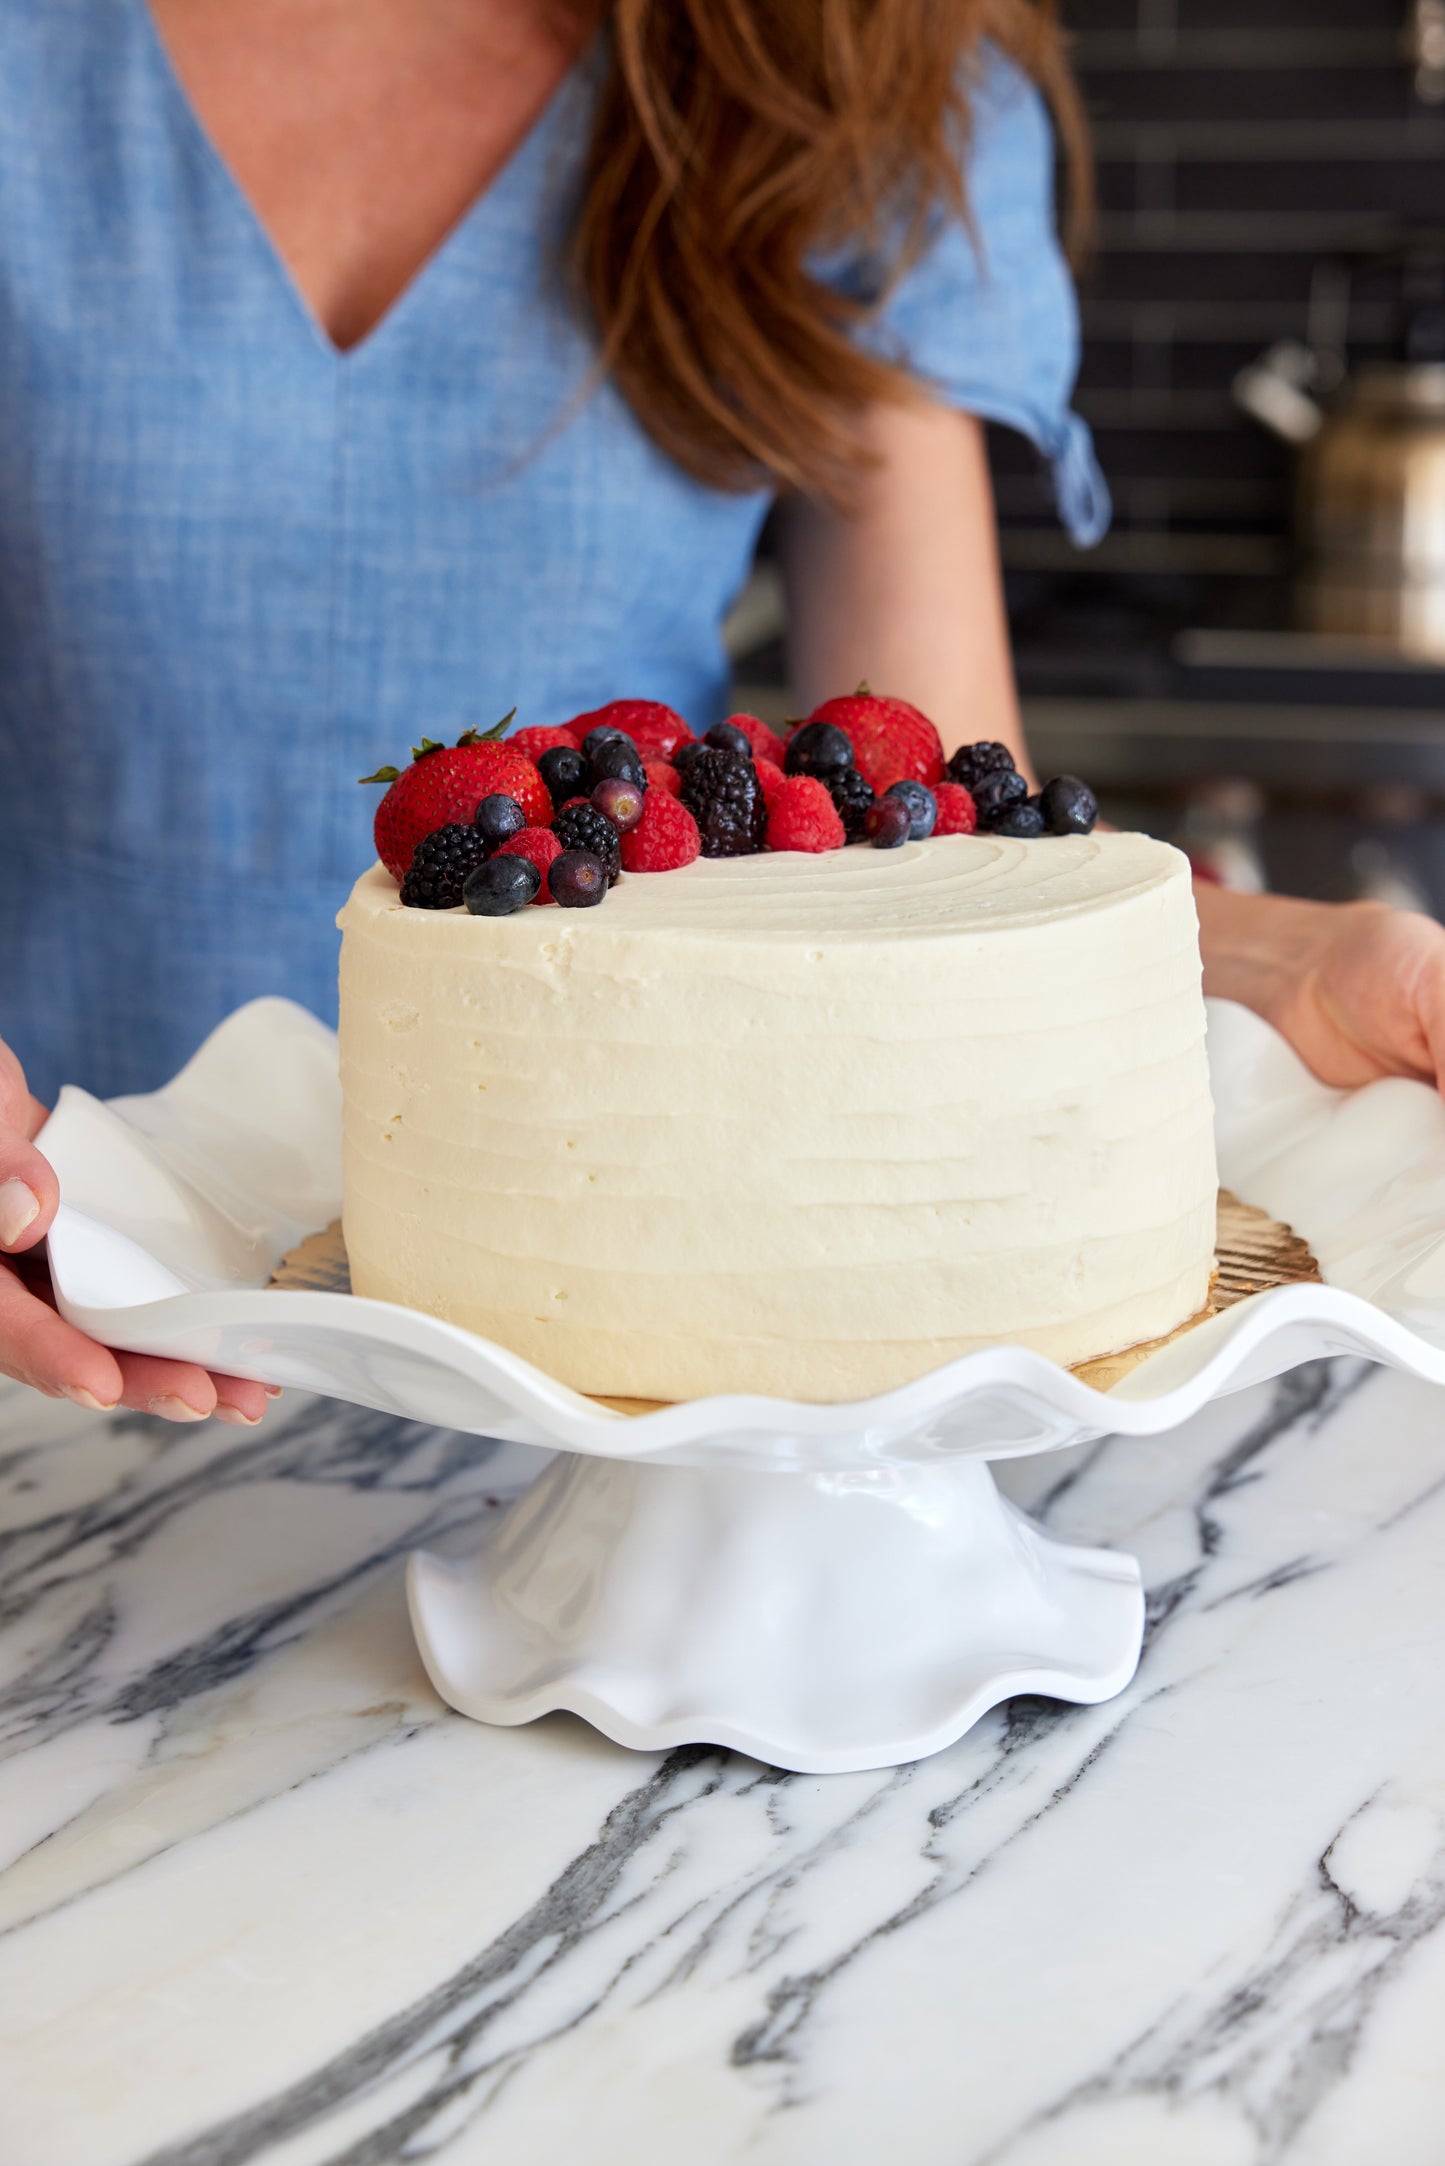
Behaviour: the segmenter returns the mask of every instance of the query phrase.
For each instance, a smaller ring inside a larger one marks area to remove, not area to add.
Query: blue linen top
[[[68,1079],[105,1094],[156,1087],[239,1002],[276,991],[333,1014],[337,907],[369,856],[375,795],[353,779],[419,743],[519,710],[519,723],[549,723],[622,694],[667,700],[701,729],[723,712],[729,675],[719,625],[747,573],[769,495],[710,490],[660,453],[610,385],[587,388],[594,354],[555,270],[595,92],[590,68],[574,71],[511,161],[364,343],[343,354],[330,345],[196,118],[142,0],[6,0],[0,22],[0,1023],[43,1098]],[[1068,409],[1078,350],[1074,298],[1054,236],[1049,125],[1034,90],[1000,61],[979,95],[968,182],[978,242],[946,222],[868,334],[924,376],[941,398],[1024,431],[1052,464],[1061,516],[1081,542],[1103,531],[1108,506],[1084,426]],[[839,263],[835,275],[866,285],[867,266]]]

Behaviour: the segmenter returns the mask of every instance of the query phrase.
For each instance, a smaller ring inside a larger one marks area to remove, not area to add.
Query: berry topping
[[[943,777],[942,745],[933,723],[917,708],[902,700],[875,696],[862,685],[856,694],[822,703],[809,719],[809,724],[830,723],[842,731],[852,743],[852,762],[877,792],[884,792],[898,779],[915,779],[930,786]]]
[[[551,817],[550,796],[535,764],[524,753],[495,739],[511,720],[510,715],[487,737],[469,729],[453,748],[426,740],[414,751],[413,764],[402,771],[386,766],[364,780],[390,784],[374,816],[374,841],[378,857],[398,882],[406,875],[418,843],[446,824],[471,824],[481,799],[496,792],[516,799],[528,819],[540,824]]]
[[[1014,755],[1006,745],[992,741],[982,741],[958,747],[948,761],[947,771],[949,779],[976,794],[976,785],[986,773],[1013,771],[1015,767]]]
[[[401,885],[401,902],[407,906],[428,909],[448,909],[461,904],[465,880],[484,860],[486,845],[472,826],[453,823],[442,826],[418,842]]]
[[[985,771],[971,791],[976,809],[978,829],[993,832],[1006,811],[1023,803],[1028,796],[1028,787],[1024,778],[1011,768],[1007,770]]]
[[[664,703],[644,700],[617,699],[600,708],[574,718],[569,726],[575,742],[580,744],[598,728],[611,726],[629,738],[644,758],[671,759],[679,746],[692,740],[692,731],[680,715]]]
[[[908,806],[899,798],[886,794],[874,801],[866,817],[866,831],[875,848],[891,849],[910,839],[911,817]]]
[[[700,840],[697,825],[688,809],[674,796],[662,789],[649,791],[640,824],[621,839],[622,864],[628,873],[667,872],[690,864],[700,855]]]
[[[901,798],[884,796],[873,799],[866,822],[869,841],[874,849],[897,849],[900,843],[906,843],[912,822],[912,814]]]
[[[588,730],[581,740],[581,751],[590,762],[604,743],[619,740],[631,745],[632,741],[621,727],[613,722],[598,724]]]
[[[679,777],[683,776],[693,761],[708,749],[700,739],[693,739],[681,745],[673,755],[672,764]]]
[[[788,739],[782,763],[786,774],[808,774],[823,780],[854,765],[853,745],[844,731],[828,721],[809,721],[800,725]]]
[[[588,762],[575,746],[569,744],[553,747],[543,752],[538,761],[539,771],[550,793],[555,809],[573,796],[582,793],[588,770]]]
[[[730,720],[713,724],[707,731],[703,741],[711,747],[731,752],[750,761],[754,756],[754,748],[748,736]]]
[[[512,748],[520,751],[540,765],[541,757],[546,751],[559,747],[575,748],[575,741],[569,728],[534,725],[515,731],[506,741]]]
[[[462,900],[470,914],[495,917],[512,914],[536,899],[541,885],[541,876],[536,864],[528,858],[509,853],[495,855],[487,859],[468,876],[462,889]]]
[[[977,811],[973,797],[966,787],[950,781],[944,781],[935,786],[933,794],[937,805],[937,818],[934,835],[973,834],[977,826]]]
[[[766,759],[782,768],[786,751],[783,742],[765,722],[747,713],[736,713],[728,718],[728,722],[746,738],[755,761]]]
[[[1036,803],[1025,801],[1007,806],[994,820],[990,832],[1011,838],[1029,839],[1041,837],[1046,833],[1044,817]]]
[[[643,763],[649,790],[661,790],[675,797],[680,793],[680,776],[674,767],[660,760],[648,759]]]
[[[766,803],[753,763],[722,750],[706,746],[688,765],[682,781],[681,800],[697,821],[703,855],[712,858],[749,854],[762,848],[766,821]]]
[[[760,757],[754,760],[754,765],[764,797],[765,803],[770,811],[779,790],[787,779],[782,768],[769,759]]]
[[[1040,793],[1038,803],[1046,828],[1055,835],[1089,833],[1095,825],[1098,808],[1093,791],[1077,777],[1065,775],[1050,780]]]
[[[872,787],[852,765],[823,778],[843,823],[846,838],[849,843],[861,842],[865,838],[867,816],[875,795]]]
[[[527,825],[526,815],[516,800],[504,794],[492,793],[480,801],[472,824],[487,849],[493,850],[513,835],[521,832]]]
[[[547,887],[547,875],[552,863],[561,854],[562,844],[549,828],[529,827],[500,846],[493,859],[513,855],[523,858],[533,865],[539,876],[539,888],[533,899],[540,904],[549,903],[552,899]]]
[[[636,747],[627,738],[616,736],[605,739],[589,757],[589,775],[593,785],[602,780],[612,778],[627,779],[644,792],[647,786],[643,759]]]
[[[910,815],[910,840],[923,841],[934,832],[938,811],[937,802],[933,791],[922,783],[906,779],[893,783],[885,794],[899,798],[908,808]]]
[[[602,903],[610,883],[607,867],[599,856],[580,849],[565,849],[554,860],[548,873],[548,884],[552,900],[562,907],[589,907]]]
[[[785,778],[769,806],[766,833],[767,846],[772,850],[817,853],[842,848],[846,840],[843,825],[825,784],[815,776],[799,775]]]
[[[615,882],[620,870],[620,840],[618,831],[607,817],[591,803],[565,806],[556,816],[552,824],[554,833],[564,851],[586,853],[596,858],[605,866],[610,881]]]
[[[620,835],[634,828],[642,816],[646,790],[628,778],[608,777],[598,783],[591,794],[591,805],[606,818]]]

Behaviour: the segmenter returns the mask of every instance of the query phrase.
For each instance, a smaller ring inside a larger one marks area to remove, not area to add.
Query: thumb
[[[18,1253],[33,1247],[47,1232],[59,1200],[57,1179],[51,1167],[30,1140],[44,1117],[44,1111],[29,1094],[20,1064],[9,1047],[0,1042],[0,1252]]]

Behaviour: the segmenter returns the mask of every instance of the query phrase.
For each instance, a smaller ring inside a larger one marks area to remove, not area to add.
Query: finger
[[[254,1426],[262,1417],[268,1402],[265,1386],[223,1374],[214,1377],[199,1365],[150,1355],[122,1352],[118,1356],[123,1379],[121,1404],[182,1424],[214,1417],[237,1426]]]
[[[48,1162],[18,1127],[0,1127],[0,1250],[14,1255],[31,1249],[46,1235],[59,1200],[58,1181]]]
[[[34,1295],[11,1269],[0,1266],[0,1371],[51,1396],[65,1396],[92,1409],[109,1409],[120,1401],[123,1379],[116,1357],[63,1320],[54,1309]]]

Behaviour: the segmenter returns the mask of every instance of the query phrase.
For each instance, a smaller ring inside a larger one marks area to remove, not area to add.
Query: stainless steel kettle
[[[1297,599],[1301,627],[1313,632],[1381,642],[1404,654],[1445,663],[1445,362],[1362,368],[1342,401],[1322,414],[1319,426],[1302,449],[1298,479],[1296,531],[1302,557]]]

